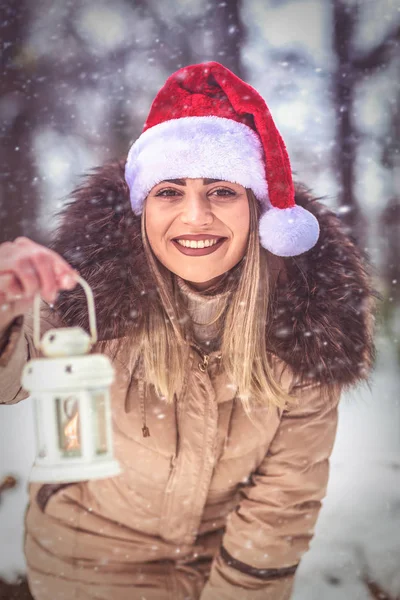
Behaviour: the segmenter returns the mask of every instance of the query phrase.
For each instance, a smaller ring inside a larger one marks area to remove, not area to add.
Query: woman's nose
[[[210,202],[206,196],[198,193],[187,193],[183,206],[183,209],[181,215],[181,219],[184,224],[199,226],[210,225],[213,220],[213,216]]]

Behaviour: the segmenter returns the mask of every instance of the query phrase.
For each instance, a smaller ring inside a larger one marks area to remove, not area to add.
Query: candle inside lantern
[[[56,397],[60,448],[66,456],[80,456],[81,454],[80,430],[79,418],[79,399],[75,396],[71,395],[64,398]]]

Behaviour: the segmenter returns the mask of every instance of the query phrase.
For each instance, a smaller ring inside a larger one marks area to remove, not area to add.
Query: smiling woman
[[[123,473],[113,478],[48,485],[31,484],[26,523],[25,549],[30,587],[35,600],[143,600],[289,600],[297,567],[310,542],[327,483],[341,390],[369,377],[373,354],[371,332],[373,293],[361,256],[332,214],[298,184],[294,187],[287,150],[262,97],[218,62],[189,66],[171,75],[154,100],[143,132],[120,163],[101,166],[84,181],[63,211],[51,250],[24,239],[0,247],[0,289],[5,307],[0,313],[0,399],[11,404],[28,396],[19,383],[26,359],[38,355],[32,340],[32,297],[38,290],[44,298],[40,331],[61,325],[89,326],[82,290],[73,289],[75,270],[91,285],[95,300],[99,339],[94,349],[109,356],[117,373],[111,396],[114,451]]]
[[[145,202],[145,230],[152,250],[160,262],[169,270],[189,282],[197,289],[205,290],[209,286],[216,283],[224,274],[232,269],[243,257],[245,253],[249,234],[249,203],[245,188],[238,184],[214,180],[192,179],[164,181],[152,188]]]

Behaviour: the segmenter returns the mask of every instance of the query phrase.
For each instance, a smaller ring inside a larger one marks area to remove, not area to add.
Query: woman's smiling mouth
[[[210,254],[216,251],[223,243],[228,238],[222,237],[208,236],[203,234],[194,236],[191,235],[174,238],[172,241],[177,249],[183,254],[190,256],[202,256]]]

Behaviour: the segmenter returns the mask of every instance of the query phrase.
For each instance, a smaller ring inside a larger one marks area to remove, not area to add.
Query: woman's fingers
[[[6,242],[0,245],[0,331],[10,323],[15,317],[23,314],[31,308],[35,295],[39,294],[48,302],[54,302],[60,290],[69,290],[74,288],[77,282],[77,272],[57,253],[27,238],[21,237],[12,242]]]
[[[78,273],[74,270],[74,271],[62,274],[62,275],[57,278],[59,285],[61,289],[70,290],[74,288],[76,286],[77,282]]]
[[[23,294],[23,289],[19,281],[13,273],[0,273],[0,301],[13,301],[22,298]]]
[[[22,254],[15,262],[14,268],[13,272],[18,279],[23,291],[24,297],[33,297],[36,293],[41,291],[41,283],[39,274],[34,265],[28,257]]]
[[[18,300],[10,301],[6,302],[0,301],[0,331],[10,323],[14,318],[24,314],[31,308],[33,299],[31,298],[24,298]]]
[[[53,302],[61,289],[69,290],[76,286],[77,273],[62,257],[55,252],[24,237],[16,239],[13,243],[8,242],[0,245],[0,275],[13,275],[14,279],[0,279],[0,291],[7,296],[12,296],[16,293],[20,293],[25,297],[32,297],[38,292],[46,301]]]
[[[77,275],[67,263],[56,254],[46,249],[46,251],[41,251],[33,254],[30,260],[39,276],[40,282],[40,292],[42,297],[49,302],[54,302],[58,294],[61,289],[72,289],[77,284],[76,277]]]
[[[30,260],[39,278],[40,286],[40,294],[47,302],[54,302],[57,296],[60,286],[55,271],[52,259],[47,252],[41,252],[39,253],[33,254]]]
[[[30,308],[34,298],[26,297],[24,295],[23,290],[19,282],[13,274],[0,274],[0,333],[14,318],[27,312]]]

